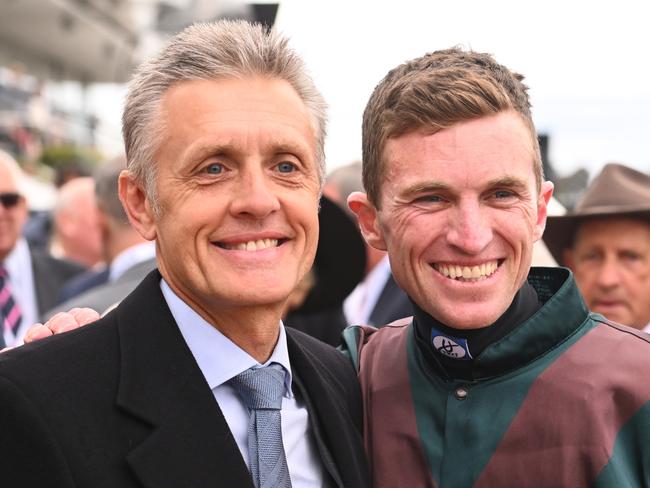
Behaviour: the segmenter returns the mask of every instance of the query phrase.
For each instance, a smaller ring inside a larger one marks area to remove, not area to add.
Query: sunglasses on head
[[[0,194],[0,203],[6,209],[12,208],[18,204],[22,198],[20,194],[15,192],[5,192]]]

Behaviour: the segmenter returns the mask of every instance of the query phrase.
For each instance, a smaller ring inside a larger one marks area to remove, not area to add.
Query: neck
[[[237,306],[225,306],[221,303],[216,302],[212,299],[200,300],[190,296],[176,286],[171,281],[165,280],[174,292],[205,320],[261,364],[265,363],[270,357],[276,345],[279,336],[282,305],[277,304],[258,306],[245,305]]]
[[[414,306],[416,337],[419,347],[429,359],[444,369],[445,373],[452,378],[471,380],[477,375],[474,359],[492,344],[500,340],[528,319],[539,309],[540,305],[536,291],[530,284],[525,283],[515,296],[509,308],[492,324],[487,327],[479,329],[456,329],[440,322],[416,306]],[[435,344],[434,336],[447,337],[446,341],[449,345],[449,339],[460,346],[438,349]],[[457,353],[456,357],[449,356],[446,352]]]
[[[207,321],[261,364],[265,363],[270,357],[278,341],[280,328],[280,314],[262,310],[255,310],[248,307],[241,307],[242,310],[228,311],[220,310],[218,314],[211,314]]]

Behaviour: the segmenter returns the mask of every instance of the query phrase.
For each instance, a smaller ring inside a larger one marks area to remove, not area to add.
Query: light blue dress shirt
[[[248,449],[248,428],[249,412],[236,392],[227,382],[241,372],[253,367],[262,367],[274,362],[283,366],[286,372],[285,383],[285,393],[283,398],[281,415],[283,442],[293,488],[311,488],[323,486],[323,468],[313,436],[310,429],[307,409],[303,402],[299,402],[291,392],[292,376],[284,326],[280,322],[280,334],[275,349],[267,362],[262,365],[205,320],[174,293],[164,280],[161,280],[161,290],[179,329],[214,395],[230,429],[245,462],[249,466]]]

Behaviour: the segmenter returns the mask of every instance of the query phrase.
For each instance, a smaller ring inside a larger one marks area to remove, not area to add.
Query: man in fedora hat
[[[610,320],[639,329],[650,330],[650,176],[620,164],[608,164],[594,180],[573,212],[562,216],[549,216],[544,239],[557,262],[573,270],[578,285],[590,310],[603,314]]]

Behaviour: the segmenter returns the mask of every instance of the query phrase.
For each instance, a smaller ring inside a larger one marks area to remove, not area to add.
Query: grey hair
[[[156,193],[155,153],[160,143],[164,127],[160,120],[161,101],[168,89],[174,84],[182,81],[239,78],[256,75],[282,79],[291,84],[305,104],[310,114],[316,138],[319,179],[323,183],[325,172],[324,142],[326,133],[326,103],[307,72],[303,60],[288,44],[288,39],[262,25],[239,21],[222,20],[214,23],[200,23],[192,25],[173,37],[166,47],[154,58],[144,63],[137,69],[128,89],[123,117],[123,134],[128,168],[144,187],[155,212],[161,212]]]
[[[97,168],[93,175],[95,183],[95,193],[98,206],[116,223],[125,226],[130,226],[128,218],[119,197],[118,184],[119,175],[126,167],[126,160],[124,156],[120,155],[108,161],[104,164]]]

